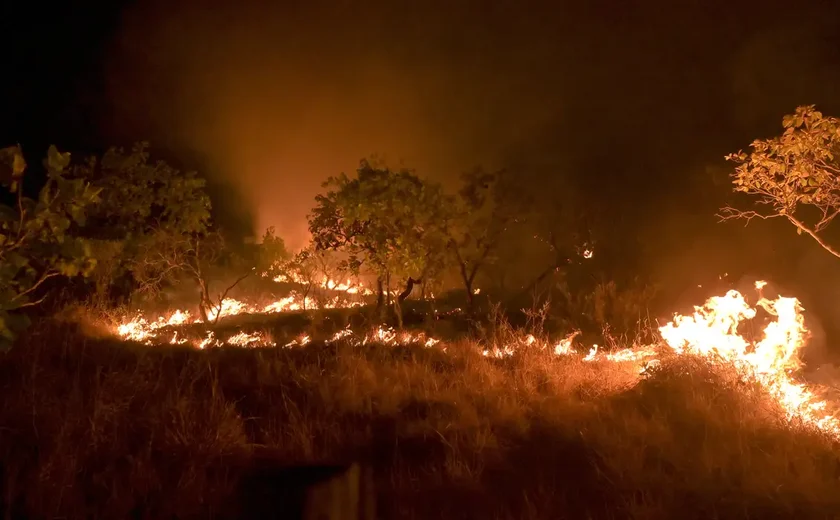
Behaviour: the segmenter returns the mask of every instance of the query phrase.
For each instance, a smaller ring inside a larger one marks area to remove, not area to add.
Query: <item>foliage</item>
[[[275,234],[275,227],[269,227],[266,230],[259,244],[252,248],[252,263],[255,270],[261,273],[271,273],[290,256],[283,239]]]
[[[150,162],[148,143],[142,142],[134,145],[129,154],[117,147],[109,149],[100,159],[91,156],[84,164],[74,166],[71,171],[74,177],[86,179],[94,186],[102,189],[102,199],[90,216],[91,222],[96,224],[95,231],[100,236],[130,239],[153,233],[161,229],[173,229],[183,233],[201,233],[206,229],[210,219],[210,200],[205,191],[206,181],[194,172],[181,172],[162,161]]]
[[[309,218],[309,226],[316,249],[344,251],[348,256],[347,267],[357,275],[363,268],[374,274],[383,282],[393,279],[408,281],[436,276],[443,268],[447,241],[442,225],[449,217],[449,203],[440,186],[421,179],[409,170],[393,171],[387,168],[377,167],[363,159],[354,179],[344,174],[329,178],[322,186],[329,191],[316,197],[316,206]]]
[[[578,188],[559,172],[555,174],[538,168],[525,168],[506,191],[524,210],[517,218],[516,232],[504,235],[499,248],[505,262],[516,266],[513,273],[501,272],[519,281],[515,286],[520,291],[513,299],[525,297],[534,298],[539,293],[550,290],[559,275],[566,276],[571,270],[578,271],[575,276],[587,276],[583,271],[591,269],[593,256],[599,256],[595,250],[597,230],[596,210]],[[527,256],[530,264],[524,267],[519,257]],[[527,278],[514,271],[518,270],[527,273]]]
[[[831,254],[840,257],[840,251],[825,241],[822,234],[840,211],[840,122],[837,118],[826,117],[813,106],[799,106],[794,113],[783,118],[784,131],[781,136],[753,141],[751,153],[740,152],[728,155],[727,159],[738,164],[732,177],[735,191],[758,197],[756,203],[766,209],[761,211],[744,211],[729,207],[722,209],[721,218],[785,218],[796,227],[799,234],[806,233]]]
[[[140,265],[147,265],[151,259],[142,255],[154,251],[156,245],[168,241],[183,243],[193,236],[199,236],[206,232],[210,223],[210,200],[205,190],[205,180],[193,172],[182,172],[161,161],[151,162],[147,143],[138,143],[127,153],[121,148],[111,148],[99,159],[92,157],[85,162],[70,169],[74,178],[85,180],[101,190],[101,201],[90,215],[90,225],[84,233],[92,242],[94,253],[100,261],[95,276],[99,291],[103,291],[116,279],[127,271],[131,272]]]
[[[14,146],[0,150],[3,172],[2,181],[16,197],[17,207],[0,205],[0,346],[8,345],[27,324],[25,316],[16,311],[39,304],[47,296],[43,293],[44,283],[49,279],[61,276],[70,277],[88,274],[95,264],[86,241],[77,237],[74,231],[86,224],[86,216],[92,206],[99,201],[100,190],[79,179],[66,179],[62,175],[70,160],[70,153],[59,153],[55,146],[50,147],[44,164],[47,171],[47,181],[40,191],[36,201],[23,196],[22,180],[26,165],[20,147]]]
[[[527,205],[527,201],[520,190],[514,189],[517,177],[509,170],[486,172],[479,168],[462,174],[462,184],[455,208],[455,214],[446,222],[449,250],[453,256],[466,292],[469,305],[473,307],[474,283],[480,270],[496,260],[495,254],[506,232],[512,231],[514,226],[524,221]]]

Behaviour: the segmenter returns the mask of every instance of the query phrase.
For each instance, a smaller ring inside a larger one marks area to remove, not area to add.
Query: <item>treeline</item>
[[[292,256],[270,228],[258,243],[249,243],[220,227],[213,219],[205,179],[194,172],[183,172],[150,157],[148,145],[141,142],[129,150],[113,148],[101,156],[75,160],[51,146],[44,163],[48,178],[35,199],[26,198],[20,185],[28,167],[19,146],[0,150],[0,180],[15,202],[0,207],[0,334],[8,345],[27,324],[28,311],[41,305],[60,288],[80,288],[75,297],[97,305],[116,306],[135,298],[155,299],[161,290],[187,280],[195,287],[198,310],[205,322],[233,287],[252,274],[284,274],[292,279],[312,283],[328,263],[337,274],[374,280],[379,310],[390,309],[401,326],[404,301],[412,295],[427,298],[457,286],[466,306],[473,310],[478,293],[516,301],[554,299],[567,314],[608,322],[609,306],[620,300],[616,285],[590,275],[604,271],[600,258],[599,227],[583,198],[562,177],[524,169],[474,170],[462,174],[459,189],[454,193],[408,169],[395,170],[364,159],[354,174],[327,178],[309,216],[312,243]],[[632,287],[624,295],[643,293]]]

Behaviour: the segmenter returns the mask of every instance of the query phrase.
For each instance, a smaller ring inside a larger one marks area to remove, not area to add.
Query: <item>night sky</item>
[[[622,262],[655,269],[663,280],[689,285],[692,275],[703,280],[721,271],[774,276],[784,283],[810,288],[814,298],[831,300],[840,277],[833,259],[781,224],[716,224],[715,210],[731,198],[725,154],[746,147],[752,139],[780,133],[782,116],[802,104],[816,104],[825,114],[840,115],[840,2],[654,1],[533,2],[513,1],[223,2],[65,2],[63,7],[22,1],[3,8],[2,145],[20,142],[33,162],[54,142],[62,149],[97,152],[108,146],[149,139],[157,155],[212,177],[223,217],[257,233],[273,224],[294,248],[306,242],[305,216],[324,177],[354,169],[360,158],[375,154],[448,184],[461,171],[478,164],[493,167],[512,163],[575,179],[583,199],[592,204],[625,242]]]

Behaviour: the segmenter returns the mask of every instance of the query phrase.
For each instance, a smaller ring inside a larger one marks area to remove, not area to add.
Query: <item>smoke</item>
[[[254,234],[273,224],[293,249],[308,240],[305,217],[322,182],[328,176],[354,170],[361,158],[377,153],[393,166],[404,165],[451,186],[459,172],[480,164],[491,168],[511,160],[539,165],[552,174],[578,178],[589,199],[602,200],[616,226],[630,222],[648,237],[649,258],[684,242],[687,222],[709,246],[702,252],[709,258],[719,255],[720,240],[710,238],[721,187],[699,192],[711,178],[691,178],[686,172],[747,144],[747,140],[777,129],[782,114],[795,108],[781,103],[821,103],[837,90],[826,85],[833,76],[819,73],[829,55],[814,51],[800,64],[797,52],[788,53],[796,81],[772,81],[772,58],[785,41],[791,7],[756,10],[718,1],[720,10],[703,5],[585,3],[449,2],[322,1],[298,2],[167,2],[151,0],[124,11],[106,66],[112,134],[126,140],[141,138],[203,157],[208,173],[223,180],[253,219]],[[798,50],[823,46],[817,30],[795,39]],[[807,88],[807,76],[826,80],[817,88]],[[757,29],[744,30],[744,19]]]
[[[142,131],[206,156],[216,170],[232,180],[254,212],[257,231],[273,224],[292,247],[301,246],[307,237],[305,216],[322,181],[329,176],[354,170],[360,159],[377,153],[393,166],[403,165],[440,180],[449,180],[476,164],[493,165],[503,148],[536,131],[555,111],[557,103],[549,100],[560,91],[555,72],[546,68],[529,75],[523,52],[538,60],[551,49],[539,44],[503,55],[488,56],[482,46],[491,36],[506,36],[502,15],[485,26],[458,25],[469,14],[468,6],[452,10],[444,24],[436,23],[434,9],[398,9],[394,6],[332,2],[280,6],[259,2],[213,5],[186,2],[174,8],[168,3],[148,3],[125,12],[108,63],[109,92],[114,103],[114,119],[134,133]]]

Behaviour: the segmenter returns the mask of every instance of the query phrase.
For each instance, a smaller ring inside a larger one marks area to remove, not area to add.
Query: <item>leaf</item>
[[[54,145],[50,145],[46,162],[47,169],[51,172],[60,173],[70,164],[70,152],[60,153]]]

